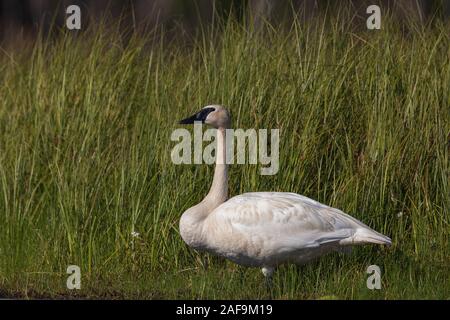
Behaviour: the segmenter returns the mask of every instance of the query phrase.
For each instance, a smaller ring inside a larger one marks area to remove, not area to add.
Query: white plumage
[[[356,219],[340,211],[298,194],[282,192],[259,192],[245,193],[227,200],[227,166],[225,162],[225,128],[229,127],[229,113],[222,106],[207,106],[195,115],[180,122],[188,124],[198,120],[218,128],[216,166],[211,190],[202,202],[186,211],[180,221],[180,232],[184,241],[194,249],[207,251],[224,257],[240,265],[262,268],[265,276],[270,276],[277,265],[288,262],[302,264],[325,253],[352,245],[370,243],[391,245],[391,239],[375,231]]]

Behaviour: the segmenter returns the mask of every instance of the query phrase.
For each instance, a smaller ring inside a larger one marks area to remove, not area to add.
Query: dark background
[[[434,19],[448,19],[450,15],[450,0],[295,0],[291,1],[278,0],[145,0],[12,0],[0,0],[0,39],[26,39],[35,35],[39,25],[43,27],[43,31],[48,30],[54,21],[56,26],[63,26],[66,17],[65,10],[71,3],[81,6],[83,27],[105,15],[115,19],[121,18],[129,26],[150,28],[163,25],[170,29],[174,26],[182,26],[184,30],[190,31],[195,30],[198,26],[210,23],[213,19],[213,12],[226,16],[230,11],[239,16],[247,6],[249,11],[255,18],[255,24],[263,18],[275,23],[289,20],[290,2],[302,19],[308,19],[324,12],[334,10],[338,7],[349,7],[360,17],[367,17],[365,10],[369,4],[379,4],[383,10],[388,10],[401,19],[413,19],[425,24]]]

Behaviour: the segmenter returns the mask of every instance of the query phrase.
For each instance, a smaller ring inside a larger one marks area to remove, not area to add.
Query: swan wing
[[[255,192],[235,196],[219,206],[208,216],[205,227],[211,229],[207,232],[212,235],[211,243],[220,242],[220,246],[224,248],[224,243],[230,243],[244,251],[253,251],[253,254],[269,255],[295,251],[307,248],[316,248],[326,243],[348,244],[370,242],[370,237],[375,238],[382,236],[385,243],[388,238],[376,232],[361,222],[337,209],[327,206],[309,198],[294,193],[274,192]]]

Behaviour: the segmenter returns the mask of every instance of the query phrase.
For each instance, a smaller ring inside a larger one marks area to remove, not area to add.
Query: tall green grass
[[[179,119],[208,104],[217,103],[230,107],[235,128],[280,128],[280,170],[276,176],[261,176],[256,165],[235,165],[231,167],[230,194],[267,190],[296,192],[339,208],[394,239],[392,248],[356,247],[351,255],[331,254],[303,267],[281,266],[274,278],[273,298],[310,299],[325,297],[353,299],[450,298],[449,253],[449,205],[450,60],[448,25],[404,29],[386,17],[381,31],[353,31],[354,23],[345,19],[295,22],[290,29],[267,26],[254,32],[230,19],[192,37],[189,43],[159,41],[157,36],[123,36],[115,28],[95,27],[76,35],[66,32],[56,39],[40,39],[29,50],[2,52],[0,60],[0,296],[31,297],[194,298],[268,298],[260,270],[243,268],[207,254],[199,254],[188,248],[179,236],[178,221],[184,210],[201,200],[208,190],[214,167],[205,165],[173,165],[169,154],[175,144],[169,138]],[[82,290],[73,292],[66,288],[66,268],[73,263],[82,269]],[[366,289],[366,268],[374,263],[382,269],[382,289],[373,291]]]

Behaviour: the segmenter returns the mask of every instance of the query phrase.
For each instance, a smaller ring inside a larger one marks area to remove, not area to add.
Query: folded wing
[[[281,254],[285,252],[291,252],[306,248],[315,248],[325,244],[345,245],[371,242],[375,243],[390,244],[390,239],[373,230],[361,222],[337,209],[329,207],[311,199],[294,193],[272,192],[256,192],[254,193],[247,193],[234,197],[217,207],[208,217],[206,227],[214,229],[213,235],[222,242],[226,242],[222,235],[229,237],[230,242],[236,243],[237,241],[241,243],[241,250],[250,252],[255,247],[260,251],[251,253],[260,255]]]

